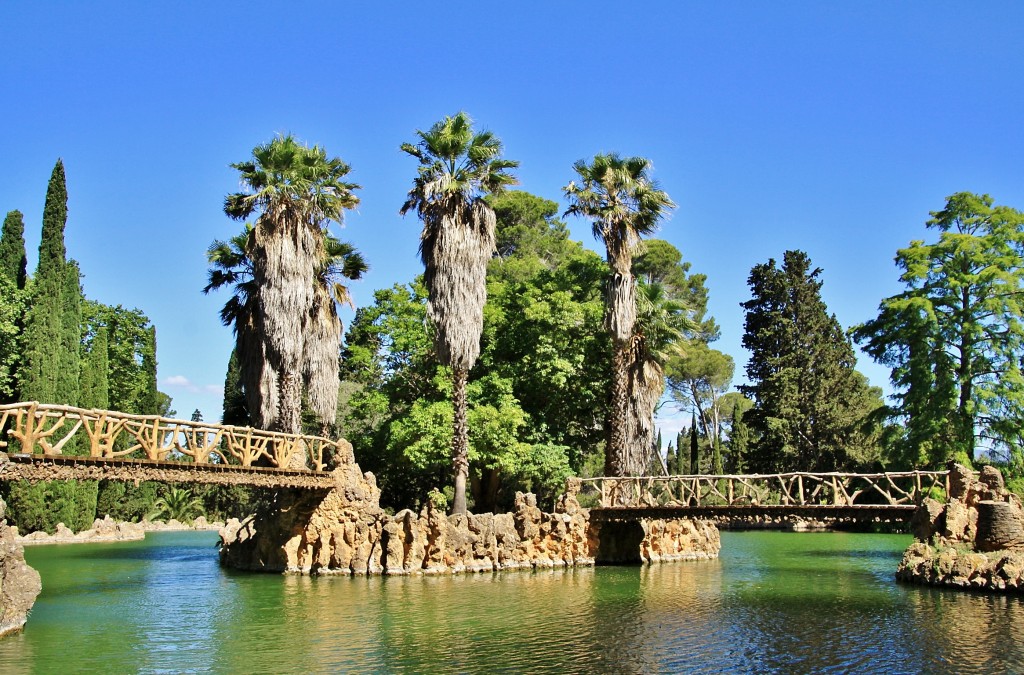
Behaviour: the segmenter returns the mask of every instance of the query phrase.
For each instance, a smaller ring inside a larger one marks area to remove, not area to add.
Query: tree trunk
[[[452,514],[465,514],[467,510],[466,487],[468,472],[468,429],[466,419],[466,385],[468,378],[468,369],[458,368],[453,368],[453,394],[454,426],[452,444],[452,460],[455,478]]]
[[[279,410],[276,430],[286,433],[297,434],[301,433],[301,381],[296,373],[286,372],[279,374]]]
[[[613,356],[612,397],[609,415],[609,425],[608,444],[606,450],[605,475],[615,477],[628,476],[629,452],[627,445],[626,423],[629,412],[628,383],[628,346],[615,346]]]

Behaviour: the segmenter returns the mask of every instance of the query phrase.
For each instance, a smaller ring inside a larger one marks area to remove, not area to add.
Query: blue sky
[[[46,183],[56,158],[65,160],[70,198],[66,238],[69,255],[81,263],[87,297],[143,310],[157,326],[160,386],[185,418],[198,406],[209,421],[220,417],[220,388],[233,338],[216,317],[225,295],[204,297],[206,247],[240,228],[221,213],[222,197],[238,188],[237,173],[228,167],[280,132],[289,132],[350,162],[362,202],[340,235],[365,252],[373,271],[352,289],[357,305],[370,303],[374,289],[409,280],[421,270],[416,251],[419,222],[397,215],[416,168],[397,147],[443,116],[463,109],[504,140],[507,158],[520,160],[521,189],[559,201],[575,160],[610,151],[651,158],[656,177],[680,206],[661,231],[708,280],[712,312],[723,328],[717,347],[735,356],[742,377],[742,311],[750,267],[790,248],[804,249],[823,271],[823,297],[845,327],[872,317],[880,299],[900,290],[892,256],[912,239],[927,237],[923,222],[955,191],[987,192],[999,203],[1024,209],[1023,50],[1024,3],[877,2],[659,2],[379,3],[245,2],[217,3],[7,2],[0,9],[0,121],[0,210],[25,212],[30,265],[34,269]],[[888,373],[862,356],[860,366],[876,385],[885,385]],[[573,236],[596,248],[587,222],[570,220]]]

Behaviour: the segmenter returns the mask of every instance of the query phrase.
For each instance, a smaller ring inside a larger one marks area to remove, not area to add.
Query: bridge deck
[[[292,488],[327,490],[335,486],[336,480],[332,474],[301,469],[288,469],[208,463],[164,462],[139,458],[124,459],[98,458],[79,456],[9,453],[0,452],[0,480],[84,480],[155,481],[245,485],[270,488]]]
[[[591,519],[599,521],[624,521],[645,518],[661,519],[682,518],[705,519],[709,520],[725,518],[755,521],[761,519],[783,519],[796,517],[813,520],[859,522],[909,522],[917,507],[912,504],[855,505],[841,506],[815,504],[817,505],[737,505],[701,506],[603,507],[591,509]]]

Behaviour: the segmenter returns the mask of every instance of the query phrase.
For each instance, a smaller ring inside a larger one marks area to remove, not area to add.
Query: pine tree
[[[835,471],[869,463],[879,454],[877,445],[862,425],[870,412],[881,405],[880,393],[868,388],[865,378],[856,371],[852,344],[833,314],[829,315],[821,296],[820,269],[812,269],[808,256],[800,251],[786,251],[780,269],[772,259],[753,268],[749,277],[752,299],[742,304],[746,312],[743,344],[751,353],[745,372],[751,384],[739,387],[755,404],[744,417],[756,438],[750,457],[751,468],[760,472],[803,471]]]

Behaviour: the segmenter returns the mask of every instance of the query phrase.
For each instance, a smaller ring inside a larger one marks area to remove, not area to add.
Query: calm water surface
[[[892,575],[908,536],[831,533],[723,532],[720,560],[644,567],[545,571],[442,577],[382,578],[304,577],[232,573],[217,566],[214,533],[151,533],[145,542],[28,548],[27,559],[41,574],[44,588],[23,634],[0,640],[0,673],[175,673],[490,672],[897,673],[1024,673],[1024,601],[1017,598],[975,595],[897,585]]]

